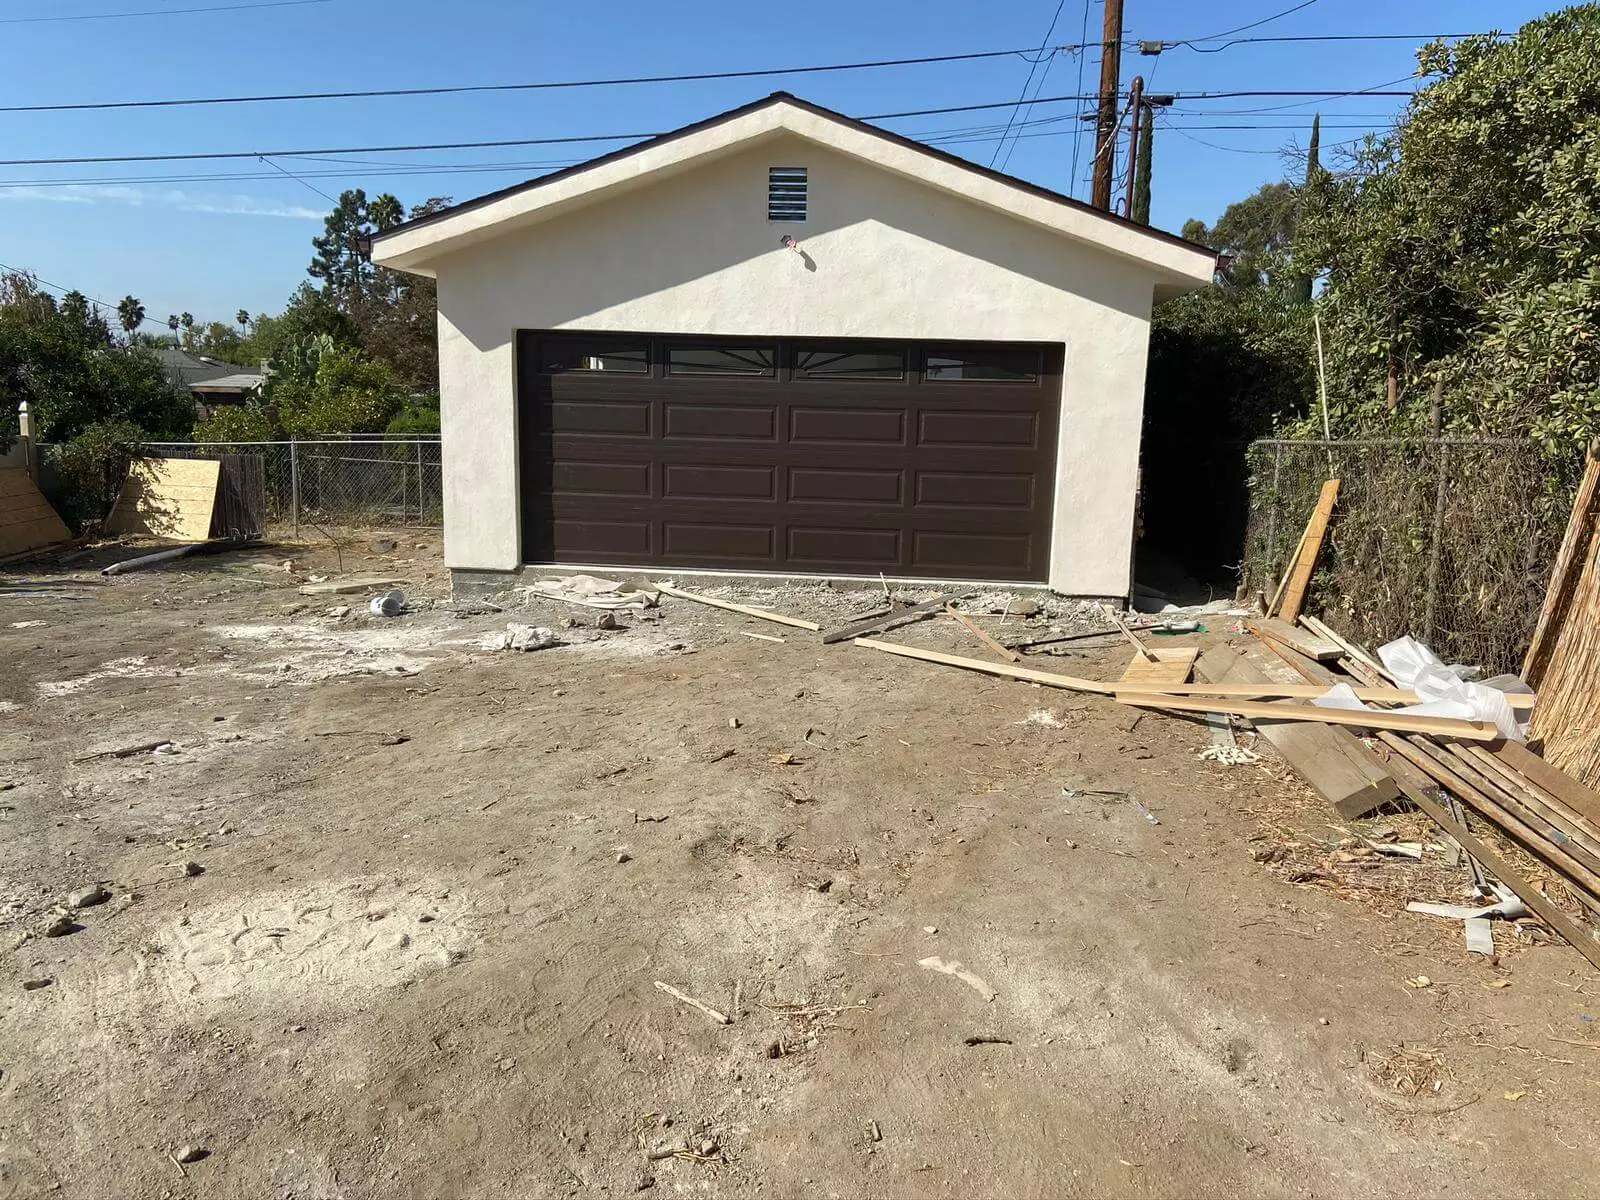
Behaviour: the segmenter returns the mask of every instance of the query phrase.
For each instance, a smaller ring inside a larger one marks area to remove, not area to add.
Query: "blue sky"
[[[381,6],[346,0],[109,20],[43,22],[29,18],[249,3],[235,0],[0,0],[0,29],[8,48],[0,104],[30,104],[506,82],[748,69],[1039,46],[1059,0],[813,0],[795,9],[724,0],[628,0],[572,5],[494,0],[390,0]],[[131,291],[158,321],[171,311],[231,322],[236,309],[276,312],[303,276],[328,200],[347,187],[394,191],[407,206],[435,194],[466,198],[621,145],[611,142],[574,147],[441,151],[278,160],[306,180],[300,183],[257,161],[0,167],[0,262],[112,303]],[[1030,70],[1020,57],[798,77],[514,93],[72,113],[0,113],[0,159],[407,144],[667,130],[781,88],[853,115],[1016,99]],[[1339,100],[1258,99],[1179,103],[1156,139],[1152,223],[1175,230],[1191,215],[1213,221],[1227,204],[1289,170],[1281,150],[1303,140],[1313,112],[1323,113],[1325,146],[1383,126],[1403,100],[1357,97]],[[1122,81],[1142,72],[1154,91],[1374,88],[1409,74],[1415,44],[1392,41],[1238,45],[1213,54],[1177,46],[1154,59],[1126,53]],[[1240,36],[1369,33],[1419,34],[1514,28],[1547,8],[1517,0],[1410,0],[1405,4],[1320,0]],[[1127,0],[1126,36],[1144,39],[1198,38],[1268,18],[1296,0]],[[1032,126],[999,153],[1008,172],[1084,197],[1088,138],[1079,143],[1079,180],[1072,180],[1075,120]],[[955,137],[944,148],[988,164],[1004,111],[900,119],[882,123],[912,137]],[[1080,59],[1057,55],[1038,95],[1078,93]],[[1063,0],[1051,44],[1083,41],[1084,0]],[[1082,56],[1082,91],[1094,91],[1100,69],[1095,51]],[[1034,108],[1033,120],[1070,114],[1071,104]],[[1089,41],[1099,37],[1100,3],[1089,2]]]

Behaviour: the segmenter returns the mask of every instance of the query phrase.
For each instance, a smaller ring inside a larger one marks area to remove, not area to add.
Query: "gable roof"
[[[676,130],[393,227],[372,237],[373,262],[432,275],[425,265],[442,255],[601,197],[619,186],[634,185],[658,172],[671,173],[784,131],[861,159],[1147,265],[1159,274],[1177,277],[1196,286],[1210,282],[1216,259],[1215,250],[1093,207],[1081,201],[782,92]]]

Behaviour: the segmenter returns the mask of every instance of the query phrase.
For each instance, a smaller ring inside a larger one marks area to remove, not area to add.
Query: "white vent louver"
[[[770,167],[769,172],[768,201],[768,221],[803,222],[807,216],[807,169],[803,167]]]

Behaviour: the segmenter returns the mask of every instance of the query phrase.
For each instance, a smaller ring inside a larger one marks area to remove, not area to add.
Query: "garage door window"
[[[926,356],[925,377],[931,381],[1035,382],[1039,376],[1040,360],[1036,351],[976,348],[971,350],[932,350]]]
[[[721,376],[737,375],[763,377],[775,377],[776,350],[771,346],[725,347],[669,347],[667,357],[669,374],[680,375]]]
[[[797,350],[795,362],[796,379],[841,379],[902,380],[905,375],[905,352],[896,348],[820,347]]]
[[[544,373],[561,373],[577,371],[603,371],[644,374],[649,372],[649,358],[647,344],[624,346],[573,342],[569,343],[547,343],[542,346],[539,361],[539,370]]]

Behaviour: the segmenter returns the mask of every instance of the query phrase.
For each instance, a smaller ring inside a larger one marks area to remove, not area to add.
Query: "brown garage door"
[[[1042,582],[1047,572],[1062,347],[1029,344],[693,339],[647,335],[578,336],[523,332],[518,343],[524,555],[527,561],[828,573],[857,573]]]

